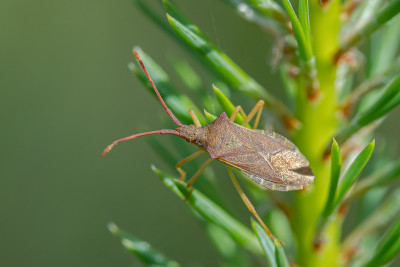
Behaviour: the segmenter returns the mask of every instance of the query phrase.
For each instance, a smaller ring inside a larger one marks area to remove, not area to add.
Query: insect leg
[[[202,126],[193,109],[189,109],[189,113],[196,127],[200,127]]]
[[[261,224],[268,235],[273,241],[277,241],[281,243],[282,245],[282,242],[280,241],[274,236],[273,235],[269,229],[262,220],[256,211],[254,207],[240,186],[235,177],[233,173],[232,168],[230,165],[228,168],[229,175],[235,187],[246,206],[251,213],[256,217],[260,224]]]
[[[181,168],[183,165],[189,162],[197,157],[203,153],[204,153],[204,150],[200,150],[180,161],[175,166],[177,170],[180,174],[180,180],[182,181],[184,180],[186,176],[186,172],[182,169]]]
[[[259,100],[257,103],[245,119],[245,120],[242,124],[242,126],[247,125],[253,117],[257,114],[256,119],[253,126],[253,129],[256,129],[258,125],[262,111],[264,105],[264,101],[263,100]]]
[[[233,122],[234,122],[236,118],[239,111],[240,111],[240,112],[243,116],[245,119],[247,116],[244,111],[242,107],[239,105],[237,106],[236,106],[230,117],[230,121]]]
[[[215,159],[211,158],[207,160],[190,179],[187,184],[187,186],[188,188],[192,186],[193,184],[205,169],[205,168]]]

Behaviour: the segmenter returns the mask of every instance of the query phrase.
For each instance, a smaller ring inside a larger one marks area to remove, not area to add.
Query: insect
[[[166,105],[157,89],[137,51],[133,50],[134,54],[142,67],[158,98],[168,115],[178,127],[174,130],[166,129],[136,134],[115,141],[103,151],[102,156],[106,155],[114,146],[122,142],[144,136],[156,134],[166,134],[178,136],[198,146],[200,150],[177,163],[176,167],[180,174],[180,180],[185,180],[186,174],[180,167],[207,151],[210,157],[188,181],[186,186],[191,187],[196,180],[208,165],[214,160],[218,160],[229,165],[228,169],[229,175],[246,206],[258,220],[272,239],[276,239],[263,222],[239,185],[232,171],[232,167],[236,168],[262,188],[281,191],[299,190],[313,182],[314,176],[307,160],[293,143],[284,137],[271,131],[256,130],[261,114],[264,102],[260,100],[247,116],[241,107],[237,105],[229,119],[225,112],[221,113],[213,122],[205,126],[201,125],[193,110],[188,110],[195,125],[183,125]],[[234,121],[239,111],[245,119],[242,125],[235,124]],[[245,127],[255,115],[256,117],[253,129],[249,129]]]

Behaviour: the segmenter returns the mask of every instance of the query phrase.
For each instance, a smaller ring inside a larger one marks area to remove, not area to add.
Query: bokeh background
[[[162,162],[143,139],[121,145],[104,159],[99,156],[103,148],[113,140],[145,129],[158,129],[165,125],[166,118],[160,105],[143,87],[126,67],[134,59],[130,51],[134,45],[139,45],[175,78],[171,66],[173,57],[185,57],[201,74],[210,93],[212,81],[178,44],[144,16],[130,0],[103,1],[0,0],[0,194],[0,266],[135,266],[139,264],[108,231],[106,225],[111,221],[148,242],[185,266],[214,266],[217,259],[211,244],[202,233],[202,228],[184,204],[160,183],[150,168],[151,162],[163,168]],[[283,96],[277,73],[273,73],[269,65],[271,45],[267,35],[254,26],[241,20],[232,8],[217,0],[175,0],[176,5],[188,16],[224,51],[257,80],[279,96]],[[398,109],[379,129],[379,138],[398,148]],[[226,196],[233,205],[244,206],[222,171],[222,186],[226,188]],[[240,219],[247,224],[249,215],[243,206]],[[162,17],[164,13],[156,1],[152,1]]]

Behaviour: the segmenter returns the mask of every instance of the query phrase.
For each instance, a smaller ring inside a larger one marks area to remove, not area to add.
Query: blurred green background
[[[0,116],[1,120],[0,199],[0,266],[131,266],[139,264],[107,230],[106,224],[112,221],[186,266],[214,266],[217,260],[210,242],[202,233],[202,229],[185,205],[163,186],[150,169],[150,163],[164,166],[143,139],[121,145],[105,158],[99,157],[103,148],[115,139],[147,129],[158,129],[164,126],[166,118],[160,105],[144,88],[128,70],[127,64],[134,59],[130,51],[134,45],[139,45],[173,76],[171,59],[177,56],[187,57],[186,51],[151,22],[129,0],[109,1],[53,1],[1,0],[0,5]],[[197,1],[193,0],[180,0],[174,2],[193,21],[224,51],[257,80],[279,96],[283,95],[277,82],[279,73],[273,73],[267,63],[270,57],[270,45],[267,35],[254,26],[241,20],[231,8],[216,0]],[[398,137],[393,127],[398,127],[398,120],[393,113],[380,129],[381,136],[398,147]],[[225,190],[232,193],[233,205],[243,206],[230,185]],[[248,224],[249,215],[243,207],[242,221]],[[213,80],[204,80],[210,93]],[[190,60],[196,69],[201,70],[194,61]],[[163,14],[155,0],[155,7]],[[159,140],[169,140],[160,135]],[[224,173],[223,179],[229,182]]]

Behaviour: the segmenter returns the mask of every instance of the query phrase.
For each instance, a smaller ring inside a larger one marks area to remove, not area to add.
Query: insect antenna
[[[158,98],[166,111],[168,115],[176,125],[180,126],[180,127],[184,125],[176,118],[176,117],[173,113],[167,106],[161,96],[155,85],[141,59],[137,51],[133,49],[133,53],[139,62],[143,69],[155,92]]]
[[[148,132],[136,134],[123,138],[119,139],[115,141],[111,144],[106,147],[100,156],[104,156],[111,151],[112,148],[116,145],[122,142],[140,137],[148,135],[161,134],[170,134],[180,136],[178,132],[174,130],[167,129],[164,129],[160,130]],[[137,51],[133,49],[133,53],[139,62],[145,73],[155,92],[158,98],[169,116],[175,124],[181,127],[183,125],[176,117],[170,109],[169,109],[165,103],[156,87],[147,70]]]
[[[118,144],[122,142],[140,137],[149,135],[160,134],[170,134],[179,136],[179,134],[177,131],[168,129],[161,129],[163,130],[159,130],[142,133],[136,134],[123,138],[116,140],[105,148],[101,155],[103,157],[109,152],[110,152],[113,147]]]

